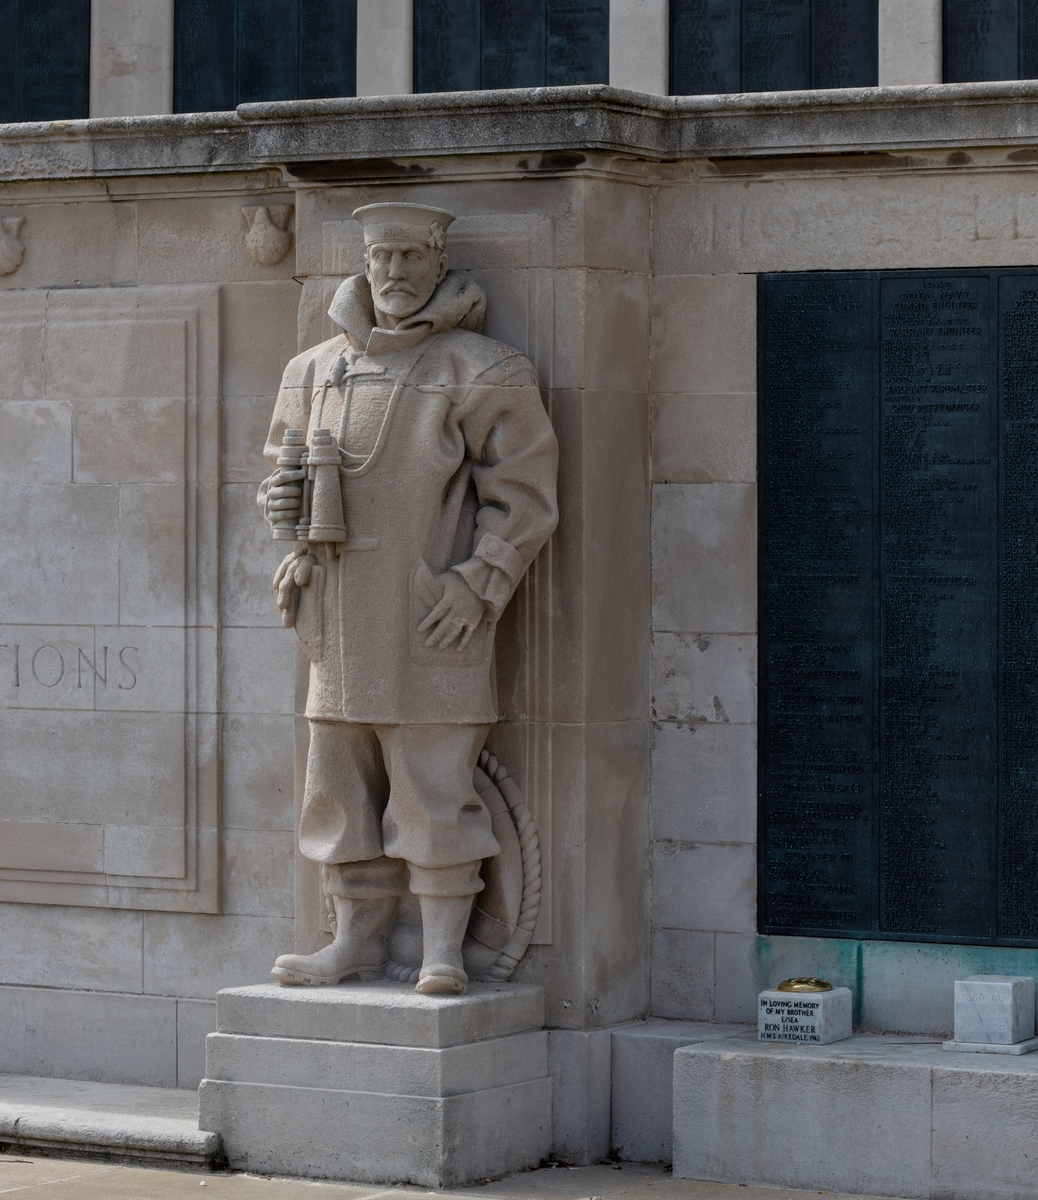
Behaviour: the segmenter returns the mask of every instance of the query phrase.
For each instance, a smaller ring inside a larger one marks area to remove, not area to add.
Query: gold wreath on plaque
[[[508,980],[530,944],[539,911],[541,895],[541,857],[537,831],[520,789],[494,755],[484,749],[474,773],[474,785],[491,816],[493,832],[502,850],[498,856],[484,860],[481,870],[484,888],[476,897],[463,949],[465,968],[471,980],[502,981]],[[393,931],[387,976],[397,982],[417,982],[422,956],[422,924],[417,898],[408,892],[403,898]]]
[[[833,985],[818,977],[791,977],[778,984],[775,990],[780,992],[795,993],[819,993],[833,990]]]

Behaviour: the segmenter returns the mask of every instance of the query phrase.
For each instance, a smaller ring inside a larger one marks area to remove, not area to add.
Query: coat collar
[[[433,334],[459,328],[478,332],[482,325],[485,313],[485,295],[482,288],[469,276],[449,271],[426,305],[414,315],[405,319],[393,331],[377,328],[369,283],[364,273],[349,277],[337,289],[328,312],[332,320],[344,330],[357,348],[365,348],[367,355],[382,355],[416,346]]]

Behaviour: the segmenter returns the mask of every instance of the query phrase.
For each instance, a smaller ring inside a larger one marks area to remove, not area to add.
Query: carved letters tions
[[[1038,270],[1025,270],[775,275],[760,278],[761,692],[760,793],[760,925],[764,932],[1038,945],[1038,402]]]

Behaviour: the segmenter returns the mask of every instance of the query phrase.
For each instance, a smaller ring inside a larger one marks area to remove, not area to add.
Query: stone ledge
[[[674,1055],[674,1175],[679,1178],[885,1196],[987,1200],[993,1196],[1033,1196],[1037,1194],[1033,1173],[1033,1137],[1038,1115],[1038,1062],[1031,1056],[1013,1058],[945,1053],[938,1041],[892,1036],[862,1036],[820,1047],[757,1043],[753,1034],[748,1034],[679,1048]]]
[[[0,1143],[28,1151],[37,1150],[52,1154],[184,1166],[210,1165],[223,1149],[219,1134],[198,1130],[196,1093],[188,1091],[18,1076],[0,1076]]]
[[[592,166],[589,156],[616,155],[648,161],[883,152],[899,154],[910,150],[1038,146],[1038,81],[1000,82],[661,98],[600,85],[592,86],[245,104],[233,112],[0,125],[0,180],[18,180],[209,172],[304,164],[349,163],[363,174],[421,178],[435,169],[421,166],[421,159],[529,154],[514,169],[535,174],[560,174]]]
[[[277,985],[259,985],[221,990],[217,995],[217,1025],[219,1033],[417,1047],[443,1048],[540,1029],[544,1026],[544,992],[540,986],[516,984],[473,984],[465,996],[421,996],[409,984],[377,983],[314,988],[284,988]]]

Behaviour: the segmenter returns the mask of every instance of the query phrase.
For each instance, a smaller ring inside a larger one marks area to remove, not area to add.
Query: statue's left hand
[[[299,548],[289,553],[283,560],[274,576],[273,585],[277,593],[277,602],[284,627],[289,628],[294,625],[299,588],[308,585],[316,559]]]
[[[466,646],[485,615],[483,602],[457,573],[449,571],[436,577],[438,582],[443,588],[443,595],[418,627],[419,632],[431,631],[424,644],[428,648],[445,649],[457,641],[456,650],[460,652]]]

